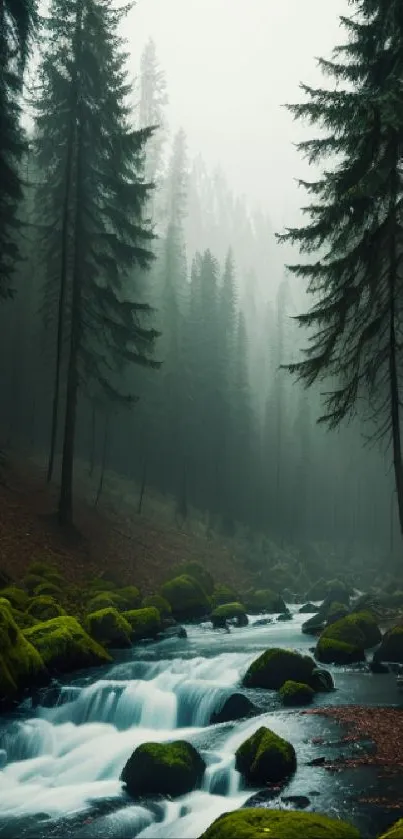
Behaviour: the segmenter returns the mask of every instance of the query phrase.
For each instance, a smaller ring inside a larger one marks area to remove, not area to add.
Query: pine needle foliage
[[[312,201],[303,211],[309,218],[308,225],[288,230],[277,238],[297,244],[307,259],[299,264],[288,266],[293,273],[304,280],[315,301],[309,312],[298,317],[299,324],[310,331],[310,340],[303,359],[287,368],[308,386],[330,377],[333,387],[325,395],[325,410],[319,421],[333,429],[360,409],[375,429],[374,438],[392,438],[396,484],[398,492],[401,527],[403,532],[403,477],[400,436],[400,397],[402,362],[403,276],[403,6],[399,0],[351,0],[354,15],[340,19],[348,35],[346,42],[334,50],[333,60],[318,60],[322,71],[336,83],[331,89],[317,89],[301,84],[306,100],[301,104],[287,106],[297,119],[304,119],[322,130],[319,138],[300,143],[299,148],[311,163],[324,163],[331,157],[331,164],[315,182],[301,182]]]

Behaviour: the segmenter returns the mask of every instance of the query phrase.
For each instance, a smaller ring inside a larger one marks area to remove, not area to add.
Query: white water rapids
[[[299,631],[305,615],[295,615],[292,622],[255,626],[253,617],[248,627],[232,630],[229,635],[206,627],[189,627],[187,641],[175,639],[131,650],[125,661],[93,674],[87,672],[87,682],[64,684],[55,706],[31,709],[0,731],[0,756],[5,764],[0,774],[0,819],[13,823],[16,818],[38,816],[45,821],[37,834],[46,836],[49,825],[66,818],[74,819],[73,837],[173,837],[195,839],[222,813],[242,806],[254,792],[243,788],[235,766],[235,751],[239,744],[263,723],[266,715],[240,722],[210,726],[211,714],[221,707],[225,698],[237,689],[249,664],[261,651],[270,646],[296,647],[305,651],[312,641]],[[199,749],[207,765],[203,788],[174,801],[130,802],[119,780],[122,769],[136,746],[147,741],[167,741],[186,738]],[[287,737],[287,724],[281,716],[271,715],[270,726]],[[108,813],[93,815],[94,806],[106,800],[113,804]]]

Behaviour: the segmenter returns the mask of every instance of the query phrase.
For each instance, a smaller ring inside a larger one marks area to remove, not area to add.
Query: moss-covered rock
[[[378,661],[387,661],[403,663],[403,624],[400,624],[387,631],[383,637],[379,648],[373,657]]]
[[[283,613],[286,611],[286,605],[284,600],[281,595],[277,594],[268,588],[254,591],[246,592],[244,600],[246,609],[249,614],[272,613],[270,614]]]
[[[160,595],[169,602],[174,616],[178,620],[190,620],[204,617],[208,615],[210,611],[210,605],[209,600],[204,590],[196,579],[187,575],[182,575],[167,582],[160,588]]]
[[[329,601],[342,603],[348,606],[350,598],[351,590],[343,581],[335,579],[336,580],[329,581],[326,585],[326,596],[329,600]]]
[[[28,611],[23,612],[17,609],[12,609],[12,614],[15,621],[18,627],[23,630],[32,627],[39,621],[27,612]]]
[[[248,619],[244,605],[238,602],[231,603],[222,605],[213,610],[210,618],[214,628],[221,628],[225,627],[227,621],[234,621],[236,625],[240,627],[248,625]]]
[[[392,825],[388,830],[379,837],[379,839],[403,839],[403,819],[400,819]]]
[[[326,623],[320,613],[317,613],[310,618],[302,624],[301,630],[304,634],[308,634],[313,636],[317,636],[321,634],[325,628]]]
[[[316,658],[324,663],[347,664],[365,660],[364,650],[376,643],[376,638],[380,639],[380,632],[375,620],[370,613],[362,612],[349,615],[333,623],[324,630],[319,638],[315,652]]]
[[[87,612],[92,613],[108,607],[113,607],[122,610],[127,609],[126,602],[118,593],[109,591],[103,591],[91,597],[87,603]]]
[[[136,609],[140,607],[142,598],[140,590],[135,586],[125,586],[127,587],[120,588],[116,590],[116,595],[122,599],[122,604],[125,609]]]
[[[19,698],[24,690],[32,686],[43,684],[47,678],[47,673],[43,659],[36,649],[31,645],[15,622],[9,602],[3,599],[0,602],[0,701],[7,703]]]
[[[29,603],[26,612],[38,621],[46,621],[56,617],[62,616],[66,614],[65,610],[60,605],[53,597],[46,595],[41,595],[33,598]]]
[[[102,665],[112,660],[104,648],[88,635],[75,618],[70,616],[56,618],[40,623],[24,632],[24,637],[36,648],[50,672],[55,675],[71,672],[75,670]]]
[[[234,602],[238,602],[238,597],[234,589],[226,585],[222,584],[217,584],[214,588],[211,598],[212,609],[214,609],[221,605]]]
[[[236,768],[242,775],[247,785],[258,786],[285,780],[296,770],[296,754],[292,745],[269,729],[262,726],[236,750]]]
[[[227,697],[224,701],[212,714],[210,720],[210,724],[214,724],[228,722],[237,720],[252,716],[259,713],[258,708],[244,695],[240,693],[234,693]]]
[[[282,686],[279,691],[281,699],[284,705],[288,706],[309,705],[313,700],[315,692],[309,685],[291,680],[287,680]]]
[[[29,598],[28,593],[21,588],[14,586],[8,586],[0,591],[0,598],[4,598],[9,601],[12,607],[24,611],[27,605]]]
[[[172,570],[170,577],[172,579],[185,575],[191,577],[197,581],[207,595],[211,595],[213,593],[215,586],[214,580],[210,572],[199,562],[192,560],[191,561],[182,563],[174,568]]]
[[[36,597],[45,596],[50,596],[56,599],[63,599],[63,591],[60,586],[48,581],[43,581],[34,589],[34,593]]]
[[[277,690],[288,680],[310,684],[312,673],[315,667],[315,662],[311,657],[302,655],[294,651],[277,648],[270,648],[253,661],[246,673],[243,680],[244,687],[273,689]]]
[[[142,608],[146,608],[151,607],[156,608],[159,612],[162,618],[169,618],[172,614],[172,610],[170,605],[168,601],[160,595],[156,594],[145,597],[142,602]]]
[[[163,795],[175,798],[190,792],[200,785],[205,771],[205,762],[195,748],[185,741],[175,741],[170,743],[145,743],[136,748],[124,767],[121,778],[129,795],[133,797]]]
[[[336,602],[333,602],[330,606],[326,613],[326,622],[328,626],[334,623],[342,618],[347,616],[349,611],[347,606],[344,604]]]
[[[214,821],[200,839],[271,839],[315,839],[361,839],[358,830],[344,821],[315,813],[295,812],[284,810],[273,810],[266,808],[247,808],[226,813]],[[386,839],[401,839],[397,835]]]
[[[293,619],[293,616],[291,612],[287,609],[285,611],[279,614],[277,620],[281,622],[284,622],[289,621]]]
[[[131,635],[132,641],[137,641],[151,638],[155,638],[162,628],[160,612],[154,607],[150,607],[123,612],[123,616],[129,624],[131,628]]]
[[[89,614],[86,619],[85,626],[90,636],[103,645],[108,648],[127,648],[131,646],[131,641],[132,629],[130,624],[122,614],[112,607],[111,607]]]
[[[300,614],[316,614],[318,610],[316,604],[315,606],[312,602],[308,602],[302,605],[299,610],[298,610]]]
[[[22,579],[22,584],[24,588],[28,593],[31,597],[34,594],[35,590],[39,585],[43,584],[44,580],[41,576],[34,574],[28,574]]]

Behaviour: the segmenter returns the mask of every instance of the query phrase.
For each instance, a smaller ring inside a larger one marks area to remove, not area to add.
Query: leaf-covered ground
[[[155,591],[175,564],[193,559],[203,562],[218,582],[223,581],[241,590],[251,585],[247,570],[239,559],[219,540],[200,537],[177,529],[174,525],[160,524],[134,512],[120,512],[103,502],[98,509],[79,498],[75,504],[75,520],[78,531],[67,534],[60,531],[55,516],[57,505],[57,488],[46,486],[43,473],[30,464],[13,464],[12,469],[7,470],[5,485],[0,484],[0,570],[5,571],[16,579],[22,577],[29,562],[34,558],[44,558],[55,561],[60,566],[69,582],[78,583],[89,576],[105,573],[121,584],[137,584],[145,594]]]

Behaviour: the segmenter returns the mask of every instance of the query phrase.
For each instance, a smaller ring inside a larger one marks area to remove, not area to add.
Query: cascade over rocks
[[[135,798],[142,796],[163,795],[175,798],[190,792],[200,785],[205,771],[205,762],[195,748],[185,741],[176,741],[169,743],[145,743],[137,747],[127,762],[120,777],[129,795]]]

